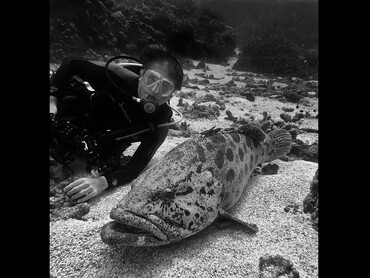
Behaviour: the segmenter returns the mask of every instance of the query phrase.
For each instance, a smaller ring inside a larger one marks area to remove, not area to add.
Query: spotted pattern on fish
[[[240,160],[243,161],[244,157],[244,153],[242,149],[240,148],[238,148],[238,152]]]
[[[251,139],[247,137],[246,137],[245,141],[248,148],[249,148],[253,147],[251,145]]]
[[[219,144],[223,144],[226,143],[226,140],[224,136],[220,134],[218,135],[217,135],[210,137],[211,142],[217,145]]]
[[[229,161],[233,161],[234,157],[233,152],[231,148],[227,148],[226,155],[226,156]]]
[[[274,159],[290,151],[291,138],[289,132],[282,130],[277,130],[268,135],[259,137],[260,142],[254,138],[249,138],[247,134],[235,133],[222,133],[209,136],[200,136],[187,140],[170,151],[157,163],[143,173],[131,183],[131,190],[118,204],[111,212],[111,218],[122,224],[129,218],[132,224],[136,218],[141,227],[150,230],[151,235],[137,235],[134,241],[135,236],[129,233],[113,231],[114,224],[108,224],[103,228],[101,233],[103,241],[108,243],[119,242],[124,245],[135,245],[139,244],[149,246],[166,244],[180,240],[202,230],[213,222],[221,209],[227,211],[234,207],[240,198],[254,169],[261,163]],[[280,138],[279,144],[273,143]],[[122,225],[122,231],[126,228]]]
[[[199,156],[199,160],[204,163],[205,162],[206,162],[205,152],[204,148],[200,145],[197,145],[197,152]]]
[[[211,152],[212,151],[215,149],[214,145],[210,142],[206,142],[206,147],[207,151]]]
[[[240,137],[238,133],[231,133],[230,135],[234,141],[235,143],[239,143],[240,141]]]
[[[244,164],[244,169],[246,175],[249,171],[249,167],[247,163]]]
[[[214,160],[216,165],[218,169],[222,169],[222,168],[224,164],[224,151],[223,149],[219,149],[216,154],[216,156]]]

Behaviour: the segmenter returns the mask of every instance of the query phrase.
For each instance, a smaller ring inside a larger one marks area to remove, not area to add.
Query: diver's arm
[[[169,128],[167,127],[161,127],[152,133],[152,136],[141,143],[132,157],[124,168],[120,170],[105,174],[109,187],[112,187],[117,185],[121,185],[129,182],[136,178],[140,174],[150,161],[158,149],[162,144],[165,140],[167,136]]]
[[[58,88],[59,93],[63,94],[63,93],[69,84],[71,78],[76,75],[85,81],[89,82],[90,84],[99,94],[108,95],[108,88],[110,88],[112,92],[111,93],[116,91],[107,77],[107,73],[105,67],[105,62],[95,61],[80,57],[65,57],[62,62],[61,65],[56,72],[51,82],[51,86]],[[134,81],[138,79],[138,75],[113,63],[108,66],[111,77],[119,87],[127,89],[129,91],[134,89],[130,88],[135,85],[137,90],[137,85]]]

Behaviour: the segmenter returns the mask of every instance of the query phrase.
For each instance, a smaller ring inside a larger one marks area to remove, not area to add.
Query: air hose
[[[161,124],[157,125],[157,128],[169,126],[178,124],[180,122],[183,120],[183,116],[181,112],[174,108],[169,105],[168,106],[180,116],[180,119],[176,121],[168,123]],[[146,128],[146,129],[141,130],[137,132],[123,136],[115,138],[115,141],[117,141],[137,135],[145,132],[150,131],[150,128]]]

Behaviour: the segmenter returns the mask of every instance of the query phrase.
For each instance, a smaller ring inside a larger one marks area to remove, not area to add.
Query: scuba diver
[[[103,62],[77,57],[70,57],[64,58],[60,66],[50,80],[50,112],[51,120],[57,128],[51,128],[50,155],[56,161],[64,165],[69,164],[81,146],[88,158],[87,169],[96,173],[86,177],[80,178],[67,185],[64,189],[68,196],[80,202],[84,202],[99,194],[108,188],[122,185],[131,181],[137,177],[147,165],[166,138],[171,124],[172,110],[177,111],[169,105],[169,101],[175,91],[181,89],[183,77],[183,71],[179,61],[165,50],[158,48],[147,48],[141,54],[139,60],[130,58],[141,62],[131,67],[125,67],[110,62],[115,58],[128,56],[118,56]],[[134,142],[141,143],[125,166],[121,165],[123,151]]]

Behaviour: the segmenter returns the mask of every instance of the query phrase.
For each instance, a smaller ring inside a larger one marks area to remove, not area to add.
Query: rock
[[[63,207],[59,209],[52,210],[51,213],[51,220],[55,220],[62,219],[64,220],[70,218],[81,220],[83,216],[89,213],[90,209],[90,205],[86,203],[81,203],[71,207]]]
[[[215,104],[220,105],[220,106],[225,105],[225,101],[221,99],[217,99]]]
[[[212,94],[205,94],[202,98],[202,100],[200,101],[205,102],[212,101],[216,101],[216,99],[214,95]]]
[[[265,175],[272,175],[277,174],[279,167],[280,166],[276,164],[272,164],[268,163],[268,164],[263,165],[261,169],[262,170],[262,174]]]
[[[180,97],[178,101],[178,102],[177,106],[180,107],[184,106],[183,98]]]
[[[195,67],[194,63],[189,59],[184,59],[183,63],[182,64],[183,69],[187,70],[194,69]]]
[[[308,161],[314,162],[318,163],[318,143],[316,142],[310,145],[306,144],[300,140],[298,139],[297,139],[293,141],[291,145],[291,149],[288,155],[297,159],[302,159]]]
[[[205,59],[204,58],[202,59],[201,60],[197,65],[195,68],[198,69],[205,69],[206,68]]]
[[[248,124],[251,122],[247,119],[243,118],[239,118],[236,122],[238,124],[243,124],[241,125]]]
[[[286,113],[282,113],[281,115],[280,113],[280,118],[286,122],[290,122],[292,119],[291,115]]]
[[[299,272],[293,267],[293,263],[279,255],[274,256],[270,255],[263,255],[265,256],[259,258],[259,278],[276,278],[280,277],[293,278],[299,278]]]
[[[292,124],[288,123],[287,123],[282,126],[280,127],[283,129],[287,130],[291,130],[292,126]]]
[[[271,121],[273,121],[273,125],[274,125],[280,128],[285,124],[285,121],[279,118],[275,118]]]
[[[182,84],[183,86],[187,85],[189,81],[189,77],[187,72],[184,72],[183,77]]]
[[[289,91],[287,90],[283,92],[283,94],[284,96],[287,101],[295,103],[299,102],[302,96],[300,95],[295,91]]]
[[[220,110],[220,105],[215,104],[211,106],[212,109],[216,111]]]
[[[293,112],[294,110],[294,108],[292,108],[282,107],[281,109],[285,112]]]
[[[224,84],[224,85],[229,88],[233,86],[236,86],[235,82],[232,80],[229,81]]]
[[[208,79],[204,79],[202,80],[198,80],[197,84],[200,85],[206,85],[210,84],[210,81]]]
[[[268,121],[265,121],[260,124],[260,128],[265,132],[272,126],[272,122],[270,120],[266,120]]]
[[[299,135],[299,130],[295,128],[296,129],[290,129],[289,132],[292,138],[292,140],[296,140],[297,138],[298,133]]]
[[[296,113],[291,120],[292,122],[296,122],[305,117],[305,113],[303,112],[296,112]]]
[[[318,230],[318,226],[319,208],[319,201],[318,180],[318,170],[317,168],[315,175],[312,180],[310,186],[310,192],[305,198],[303,201],[303,212],[306,213],[310,213],[311,215],[311,219],[313,226],[316,230]]]
[[[241,96],[243,96],[248,100],[252,102],[256,101],[255,100],[255,98],[252,92],[247,92],[249,91],[240,93]]]
[[[234,117],[229,109],[228,111],[227,109],[226,113],[227,117],[225,117],[226,120],[230,120],[234,122],[237,121],[237,117]]]
[[[287,162],[295,160],[294,159],[286,155],[283,156],[278,159],[283,161]]]
[[[285,212],[290,212],[294,214],[301,212],[300,209],[300,205],[296,203],[291,204],[287,205],[284,209]]]

